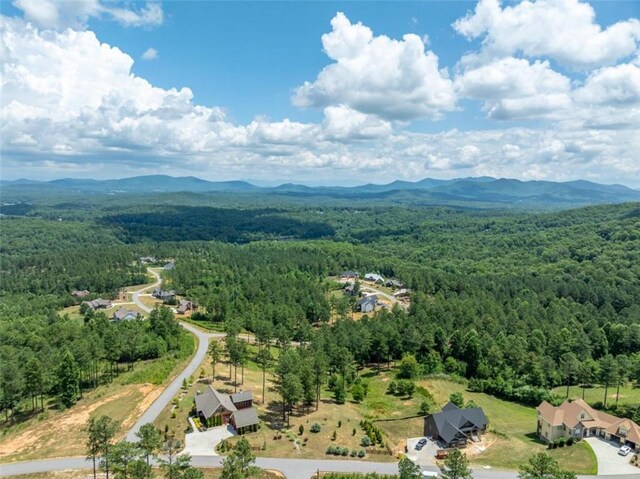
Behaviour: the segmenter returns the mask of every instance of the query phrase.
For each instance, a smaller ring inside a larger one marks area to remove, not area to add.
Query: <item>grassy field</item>
[[[119,436],[123,435],[158,396],[164,388],[160,385],[167,383],[184,368],[194,350],[195,339],[189,334],[188,341],[190,352],[184,359],[166,358],[153,361],[137,362],[132,370],[123,372],[110,383],[86,392],[76,405],[66,410],[55,409],[54,402],[50,401],[45,412],[13,426],[3,428],[0,444],[0,463],[43,458],[84,455],[85,432],[84,427],[89,418],[107,415],[120,423]]]
[[[640,387],[635,387],[631,384],[620,386],[619,396],[618,400],[620,404],[636,404],[640,403]],[[599,401],[603,403],[605,395],[605,389],[602,385],[584,389],[584,398],[587,403],[592,404]],[[569,398],[573,399],[582,398],[583,393],[583,389],[578,386],[571,386],[569,389]],[[609,387],[607,394],[607,404],[615,404],[616,400],[616,387]],[[565,398],[567,390],[566,387],[559,387],[554,389],[553,392]]]

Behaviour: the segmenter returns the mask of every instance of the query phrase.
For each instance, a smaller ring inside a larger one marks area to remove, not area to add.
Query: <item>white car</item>
[[[622,456],[626,456],[631,452],[631,448],[630,447],[625,445],[626,446],[623,446],[619,449],[618,454]]]
[[[422,471],[422,477],[426,479],[427,478],[436,478],[439,476],[438,472],[430,471]]]

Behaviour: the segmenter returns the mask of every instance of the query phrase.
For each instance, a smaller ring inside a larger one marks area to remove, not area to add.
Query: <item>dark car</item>
[[[427,439],[423,438],[422,438],[416,443],[415,450],[421,450],[427,443]]]

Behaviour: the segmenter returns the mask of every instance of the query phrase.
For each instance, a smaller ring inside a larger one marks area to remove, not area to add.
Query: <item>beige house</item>
[[[544,400],[536,409],[538,414],[537,431],[541,439],[549,442],[561,438],[577,437],[581,438],[595,436],[622,445],[627,445],[640,452],[640,426],[629,419],[617,417],[594,409],[581,399],[567,400],[562,405],[555,407]]]

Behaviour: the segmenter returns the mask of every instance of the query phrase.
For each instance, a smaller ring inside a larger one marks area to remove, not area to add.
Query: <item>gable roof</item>
[[[237,411],[237,409],[231,401],[230,396],[219,392],[209,385],[205,391],[195,396],[196,408],[197,410],[202,412],[207,418],[213,415],[221,405],[225,409],[231,412]]]
[[[461,409],[449,401],[443,408],[441,412],[435,413],[430,416],[434,422],[438,431],[438,435],[446,442],[448,443],[457,438],[466,437],[466,434],[461,430],[469,424],[475,428],[482,429],[486,428],[487,423],[487,419],[481,407]]]
[[[123,307],[120,307],[113,315],[114,319],[119,321],[125,319],[130,316],[137,317],[137,313],[133,311],[127,309]]]
[[[617,417],[594,409],[582,399],[577,399],[572,401],[567,400],[559,406],[555,407],[546,401],[543,401],[536,409],[540,414],[544,420],[553,426],[565,426],[569,428],[574,428],[581,423],[586,426],[606,428],[620,420]]]
[[[260,423],[259,420],[256,409],[252,407],[239,410],[233,413],[233,420],[235,424],[236,429]]]
[[[251,391],[247,390],[248,391],[243,391],[236,393],[230,395],[231,401],[235,404],[246,401],[248,401],[253,399]]]
[[[371,295],[360,298],[357,302],[357,306],[361,306],[365,304],[371,303],[375,304],[377,300],[377,295],[373,294],[375,295]]]

